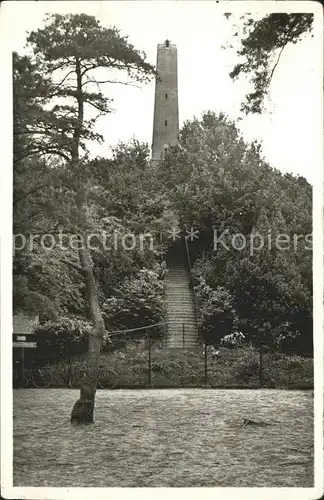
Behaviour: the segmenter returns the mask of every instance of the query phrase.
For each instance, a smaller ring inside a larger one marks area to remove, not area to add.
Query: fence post
[[[151,337],[149,333],[148,338],[148,346],[149,350],[148,355],[148,384],[151,385]]]
[[[184,349],[185,341],[185,323],[182,324],[183,328],[182,336],[183,338],[183,347]]]
[[[21,347],[21,366],[20,377],[21,377],[20,382],[23,386],[24,383],[24,379],[25,363],[25,354],[24,347]]]
[[[206,388],[208,384],[208,370],[207,347],[207,342],[205,339],[204,352],[204,382]]]
[[[70,338],[68,335],[67,346],[67,360],[68,366],[67,377],[67,381],[66,381],[68,386],[70,385],[71,377],[71,364],[70,347]]]
[[[262,344],[260,344],[259,351],[259,384],[261,388],[263,385],[263,355]]]

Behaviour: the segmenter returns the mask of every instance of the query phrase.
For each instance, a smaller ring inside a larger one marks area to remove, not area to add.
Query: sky
[[[139,1],[11,2],[7,2],[7,25],[13,50],[23,53],[27,31],[34,30],[42,26],[45,13],[85,13],[95,16],[105,26],[116,26],[123,35],[129,35],[129,40],[137,49],[145,51],[149,62],[156,65],[156,46],[167,38],[177,45],[180,125],[185,121],[199,116],[206,110],[225,113],[233,120],[241,119],[240,106],[249,87],[248,82],[244,79],[234,82],[229,78],[229,73],[238,60],[236,52],[238,42],[233,33],[232,19],[236,19],[247,10],[255,16],[260,16],[272,10],[280,11],[280,4],[297,4],[293,2],[276,2],[275,10],[271,2],[236,2],[147,0]],[[304,176],[312,183],[317,181],[318,153],[321,146],[318,126],[322,119],[321,111],[322,106],[321,41],[315,31],[315,35],[285,49],[272,81],[270,99],[266,112],[261,115],[250,115],[238,121],[237,125],[247,141],[257,140],[262,141],[262,151],[268,163],[284,172],[290,172]],[[107,156],[111,154],[111,145],[134,138],[151,144],[152,138],[154,94],[154,80],[150,84],[137,87],[128,87],[120,85],[106,85],[103,92],[113,98],[114,112],[99,119],[97,130],[105,137],[104,145],[94,144],[90,148],[93,155]],[[234,17],[227,21],[223,12],[234,12]],[[221,47],[232,44],[232,49]],[[297,2],[305,5],[313,2]]]

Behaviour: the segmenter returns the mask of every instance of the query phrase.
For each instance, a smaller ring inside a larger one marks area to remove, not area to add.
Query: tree
[[[309,13],[297,13],[293,14],[281,13],[272,13],[259,20],[253,20],[250,14],[241,17],[243,36],[241,40],[241,46],[237,52],[242,61],[235,65],[229,76],[234,80],[244,73],[249,77],[253,87],[253,91],[247,94],[246,100],[242,105],[241,110],[246,113],[261,113],[264,108],[264,100],[268,95],[271,81],[284,49],[289,44],[295,44],[299,41],[306,35],[311,32],[313,24],[313,14]],[[225,17],[230,18],[229,13]],[[238,32],[234,35],[238,37]]]
[[[29,34],[27,41],[33,51],[34,63],[46,84],[44,92],[47,99],[46,107],[35,122],[24,121],[23,130],[19,129],[17,136],[24,134],[28,149],[25,157],[36,153],[47,157],[51,153],[62,159],[62,163],[57,169],[59,184],[56,202],[60,202],[59,207],[50,207],[55,211],[60,212],[60,220],[67,232],[76,234],[78,238],[78,255],[79,263],[63,258],[64,262],[80,273],[85,283],[93,328],[89,337],[87,372],[81,388],[80,399],[75,403],[70,420],[77,423],[89,423],[93,421],[94,403],[97,384],[97,376],[101,343],[105,335],[105,327],[100,307],[98,291],[91,253],[85,244],[92,222],[93,199],[96,195],[96,187],[87,156],[87,141],[102,140],[102,136],[94,131],[94,126],[100,115],[110,112],[109,99],[100,91],[100,85],[107,83],[120,83],[129,84],[133,81],[146,82],[154,73],[154,68],[145,61],[145,55],[136,50],[116,28],[105,28],[92,16],[82,15],[52,15],[47,17],[45,27]],[[127,76],[127,80],[118,80],[113,76],[117,72]]]
[[[274,342],[281,325],[288,322],[292,331],[299,329],[302,333],[301,342],[310,347],[312,335],[312,257],[310,236],[312,232],[312,188],[304,178],[282,173],[270,167],[260,155],[260,147],[256,142],[246,145],[234,124],[222,114],[207,112],[200,118],[186,123],[180,132],[179,145],[169,149],[159,171],[161,177],[160,185],[168,189],[173,209],[177,212],[182,227],[199,229],[199,238],[188,244],[196,277],[204,278],[210,294],[201,294],[202,309],[205,317],[205,330],[212,330],[215,322],[212,312],[210,297],[221,287],[233,297],[233,305],[238,316],[238,328],[255,341]],[[277,245],[277,236],[281,242]]]

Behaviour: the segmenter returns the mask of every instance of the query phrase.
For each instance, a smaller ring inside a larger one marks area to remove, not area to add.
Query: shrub
[[[209,286],[203,278],[197,278],[194,288],[199,304],[200,316],[202,331],[205,338],[210,344],[219,342],[222,336],[232,330],[236,316],[232,297],[228,290],[223,287],[218,287],[215,289]]]
[[[165,286],[164,281],[160,279],[159,273],[145,268],[139,271],[134,278],[126,278],[116,289],[113,296],[105,300],[102,306],[103,315],[108,329],[130,329],[157,323],[163,320],[165,311],[164,292]]]
[[[242,345],[245,339],[245,335],[241,332],[232,332],[234,333],[224,336],[221,340],[221,344],[223,347],[232,348],[238,347]]]
[[[158,339],[152,342],[151,361],[151,381],[154,386],[201,386],[205,384],[204,355],[204,349],[198,348],[175,350],[161,349],[161,343]],[[220,347],[217,356],[213,356],[213,350],[209,347],[207,360],[208,376],[207,383],[213,387],[239,386],[244,387],[259,387],[259,354],[254,346],[246,346],[233,349]],[[263,357],[262,379],[264,387],[289,388],[301,387],[311,388],[313,384],[313,365],[311,359],[281,354],[266,353]],[[143,387],[148,384],[148,345],[144,340],[140,342],[129,342],[125,348],[108,353],[101,353],[100,364],[105,368],[114,370],[118,376],[118,384],[126,386],[139,385]],[[62,380],[62,369],[58,363],[56,370],[55,381]]]
[[[36,330],[37,340],[37,351],[38,357],[40,356],[47,359],[58,359],[83,353],[87,351],[88,341],[88,337],[91,330],[91,324],[86,320],[74,317],[60,317],[59,319],[47,322],[38,326]]]
[[[237,377],[239,380],[250,381],[251,378],[257,378],[259,375],[259,363],[256,361],[250,361],[250,362],[246,364],[241,367],[240,368],[237,373]]]

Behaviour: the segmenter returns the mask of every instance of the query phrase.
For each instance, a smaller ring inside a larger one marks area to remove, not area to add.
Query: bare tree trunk
[[[105,332],[105,326],[100,309],[98,297],[97,286],[94,276],[88,248],[79,248],[79,256],[88,295],[93,326],[92,331],[89,337],[89,343],[87,356],[86,371],[83,378],[81,386],[80,397],[76,402],[72,410],[71,418],[71,422],[79,424],[93,423],[94,419],[94,408],[98,377],[100,351]]]
[[[89,337],[89,342],[87,355],[86,370],[83,377],[81,385],[80,397],[74,405],[71,415],[71,422],[79,424],[93,423],[94,419],[94,407],[98,378],[100,351],[105,332],[105,327],[99,304],[97,285],[95,279],[92,266],[90,252],[86,245],[86,238],[80,241],[79,254],[80,266],[83,274],[89,301],[92,323],[92,331]],[[82,80],[80,59],[76,56],[75,67],[77,78],[77,88],[76,97],[78,104],[78,120],[74,132],[72,144],[73,148],[72,153],[72,164],[78,166],[80,139],[84,116],[84,100],[82,92]],[[87,221],[88,190],[86,185],[84,192],[80,194],[79,204],[80,208],[80,222],[79,227],[84,227],[83,223]]]

